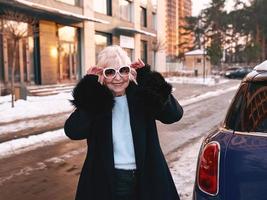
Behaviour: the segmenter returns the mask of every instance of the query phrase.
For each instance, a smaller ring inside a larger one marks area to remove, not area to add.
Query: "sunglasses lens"
[[[123,67],[122,66],[119,70],[119,73],[123,76],[128,75],[130,71],[130,68],[127,66]]]
[[[114,69],[106,69],[105,71],[104,69],[104,74],[107,78],[111,78],[115,76],[116,72]]]

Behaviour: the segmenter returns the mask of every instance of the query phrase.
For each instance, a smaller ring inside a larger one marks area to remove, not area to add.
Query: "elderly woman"
[[[67,120],[65,124],[65,132],[68,137],[74,140],[87,139],[88,150],[83,168],[80,177],[76,196],[76,200],[178,200],[179,197],[160,146],[155,120],[158,120],[165,124],[169,124],[179,121],[183,114],[183,110],[171,93],[172,88],[159,73],[150,71],[150,67],[146,65],[140,60],[131,64],[131,62],[125,51],[120,46],[109,46],[100,52],[97,65],[88,70],[87,75],[83,77],[74,89],[73,94],[73,103],[76,109]]]

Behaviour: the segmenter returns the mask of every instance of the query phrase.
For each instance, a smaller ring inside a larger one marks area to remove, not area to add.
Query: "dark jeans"
[[[115,200],[137,200],[137,182],[136,171],[134,170],[127,170],[115,169],[115,174],[114,178],[115,184],[114,182],[115,194]]]

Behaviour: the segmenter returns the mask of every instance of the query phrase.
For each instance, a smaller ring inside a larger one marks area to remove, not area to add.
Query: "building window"
[[[120,18],[127,21],[131,21],[132,9],[131,10],[132,5],[130,1],[126,0],[119,0],[120,16]]]
[[[67,80],[76,80],[78,77],[78,68],[79,62],[78,64],[79,59],[78,48],[78,29],[73,27],[68,26],[64,26],[58,25],[58,36],[59,40],[58,55],[59,60],[58,73],[58,80],[62,81]]]
[[[125,50],[132,61],[134,60],[134,37],[124,36],[126,35],[120,35],[120,46]]]
[[[56,0],[67,4],[68,4],[76,6],[80,6],[80,0]]]
[[[143,27],[147,27],[147,12],[146,8],[142,7],[140,7],[141,12],[140,17],[141,15],[141,26]]]
[[[102,50],[106,47],[112,44],[112,35],[107,33],[96,32],[95,35],[95,50],[96,62],[97,60],[98,54],[99,54],[101,50]]]
[[[134,61],[134,53],[133,49],[126,48],[122,48],[127,52],[127,54],[131,61]]]
[[[154,30],[157,30],[157,14],[153,12],[152,15],[152,23]]]
[[[202,59],[201,58],[197,58],[197,63],[201,63],[202,61]]]
[[[24,33],[24,38],[21,38],[18,42],[16,49],[14,49],[14,40],[10,37],[9,33],[1,35],[0,38],[1,42],[0,43],[0,54],[1,52],[0,59],[1,57],[0,65],[1,69],[0,70],[0,82],[4,81],[5,82],[9,82],[12,78],[12,70],[13,58],[15,63],[14,80],[16,82],[23,82],[30,83],[34,81],[34,76],[33,53],[33,44],[32,29],[31,25],[23,22],[19,22],[10,20],[1,20],[1,25],[0,32],[6,28],[10,30],[13,30],[17,32]],[[16,51],[16,58],[13,57],[14,51]]]
[[[112,15],[111,4],[112,6],[111,1],[113,0],[94,0],[94,11],[104,14],[111,16]]]
[[[155,70],[156,66],[156,51],[153,50],[152,53],[152,66],[151,64],[152,70]]]
[[[141,58],[144,63],[147,63],[147,49],[148,51],[147,46],[147,41],[145,41],[141,40]]]
[[[140,4],[144,6],[147,6],[147,0],[140,0]]]
[[[157,9],[157,4],[158,4],[157,0],[151,0],[151,1],[153,8],[153,9]]]

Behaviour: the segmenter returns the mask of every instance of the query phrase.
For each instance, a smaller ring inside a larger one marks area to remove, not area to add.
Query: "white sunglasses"
[[[108,79],[113,79],[115,77],[117,73],[122,77],[128,76],[131,70],[130,66],[123,66],[118,69],[112,68],[114,67],[108,67],[103,70],[103,76]]]

